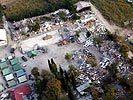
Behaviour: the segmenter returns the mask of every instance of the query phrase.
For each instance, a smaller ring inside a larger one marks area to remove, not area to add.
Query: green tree
[[[65,71],[64,70],[65,78],[67,81],[70,81],[70,77],[69,77],[67,72]]]
[[[52,57],[51,60],[51,64],[55,64],[56,66],[56,64],[53,59]]]
[[[106,35],[109,40],[113,41],[114,39],[114,34],[111,34],[107,29],[106,31]]]
[[[111,79],[116,79],[117,77],[118,70],[115,63],[114,63],[109,66],[107,68],[109,72],[109,74],[111,77]]]
[[[0,24],[2,22],[2,18],[3,14],[2,5],[0,3]]]
[[[53,78],[53,79],[48,82],[47,85],[47,89],[48,89],[45,95],[47,99],[48,100],[58,100],[60,98],[61,92],[61,82],[58,80]]]
[[[120,52],[122,55],[122,56],[127,58],[128,57],[128,53],[126,53],[130,51],[130,49],[129,45],[123,42],[120,44]]]
[[[78,31],[76,31],[76,37],[79,38],[80,36],[80,32]]]
[[[40,77],[39,69],[36,67],[34,67],[31,71],[32,74],[34,75],[35,79],[38,79],[39,75]]]
[[[73,75],[77,78],[81,73],[80,70],[73,65],[72,64],[70,65],[69,66],[68,74],[71,76],[71,74],[75,74]]]
[[[71,87],[70,82],[71,81],[67,81],[64,76],[63,78],[62,76],[61,83],[63,84],[61,84],[64,91],[67,92],[68,92],[69,88]]]
[[[80,19],[80,16],[75,13],[73,14],[71,20],[72,18],[72,21]]]
[[[71,89],[69,89],[68,94],[69,99],[71,100],[75,100],[75,98],[73,93]]]
[[[97,36],[93,38],[93,42],[96,46],[97,44],[99,48],[100,47],[102,43],[102,40],[100,36]]]
[[[67,17],[66,19],[67,14],[65,12],[61,11],[58,13],[58,17],[59,16],[61,20],[66,21],[67,21]]]
[[[102,97],[103,100],[116,100],[115,96],[115,92],[114,88],[109,86],[107,89],[107,91]]]
[[[48,63],[50,71],[52,70],[52,68],[50,60],[48,58]]]
[[[119,83],[120,85],[125,87],[129,87],[128,83],[126,78],[123,77],[119,79]]]
[[[32,26],[32,31],[36,31],[35,32],[39,30],[40,29],[40,25],[38,21],[36,21]]]
[[[98,100],[99,95],[97,90],[93,87],[91,87],[90,90],[94,100]]]
[[[75,11],[74,3],[73,0],[63,0],[63,4],[65,4],[65,8],[69,10],[70,12],[74,13]]]
[[[49,79],[50,75],[50,73],[46,70],[42,70],[41,73],[41,75],[43,79],[44,86],[46,86],[47,83]]]
[[[133,95],[133,73],[131,73],[128,81],[130,87],[130,91]]]
[[[69,61],[71,58],[72,57],[71,54],[67,53],[65,55],[65,59]]]
[[[51,64],[51,68],[53,69],[51,71],[54,75],[57,71],[57,67],[56,64]]]
[[[60,65],[59,70],[61,75],[63,76],[64,71],[63,70],[61,66]]]
[[[39,79],[37,79],[35,83],[36,89],[36,93],[40,95],[41,95],[44,89],[44,87],[41,80]]]
[[[87,30],[86,36],[88,39],[91,35],[92,34],[88,31]]]
[[[72,73],[70,77],[71,79],[71,83],[74,88],[76,88],[76,84],[77,84],[75,75]]]

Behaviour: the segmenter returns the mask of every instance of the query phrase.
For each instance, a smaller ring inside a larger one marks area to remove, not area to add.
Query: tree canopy
[[[13,21],[17,21],[22,20],[22,19],[36,16],[41,15],[52,12],[61,8],[66,8],[70,10],[72,13],[74,10],[73,2],[74,3],[79,0],[17,0],[15,4],[12,6],[6,9],[4,12],[7,17],[8,20]]]
[[[47,84],[48,92],[47,90],[46,96],[47,100],[58,100],[60,98],[61,90],[61,85],[60,81],[56,79],[54,79],[50,80]]]

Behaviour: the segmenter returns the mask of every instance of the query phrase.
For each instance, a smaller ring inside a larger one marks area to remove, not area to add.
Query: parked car
[[[14,51],[14,48],[11,48],[10,51],[10,53],[14,53],[15,49]]]
[[[28,65],[24,64],[21,66],[25,67]]]
[[[22,58],[22,60],[26,62],[27,61],[28,61],[26,57],[24,56],[20,57]]]
[[[74,36],[70,36],[70,39],[73,44],[75,41],[75,40]]]

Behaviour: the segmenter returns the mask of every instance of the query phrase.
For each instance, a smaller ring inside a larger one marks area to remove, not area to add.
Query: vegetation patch
[[[79,0],[17,0],[15,4],[8,8],[4,11],[6,16],[7,16],[7,19],[11,21],[17,21],[21,20],[25,18],[29,18],[35,16],[41,15],[52,12],[61,8],[69,9],[71,12],[74,8],[73,4],[77,1]]]
[[[122,26],[124,21],[130,20],[133,16],[133,9],[132,11],[133,7],[132,4],[127,3],[127,0],[91,0],[92,3],[99,9],[102,14],[107,20],[115,22],[117,24]]]

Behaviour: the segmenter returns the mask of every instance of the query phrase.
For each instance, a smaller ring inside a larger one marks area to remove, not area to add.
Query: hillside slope
[[[122,26],[124,21],[129,20],[133,17],[133,5],[126,2],[126,0],[90,0],[100,11],[106,19],[112,22],[112,21],[116,24]]]

